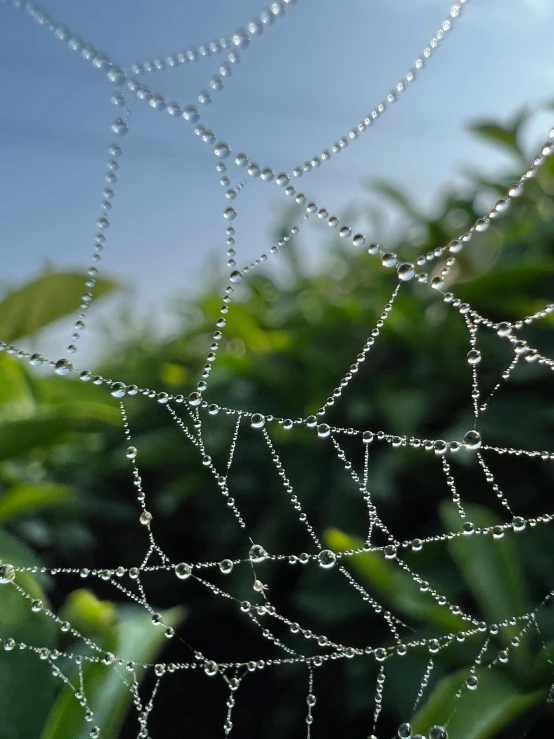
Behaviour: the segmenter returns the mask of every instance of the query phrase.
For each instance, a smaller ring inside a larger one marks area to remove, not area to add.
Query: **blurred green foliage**
[[[11,563],[100,569],[140,564],[148,547],[129,468],[118,406],[106,388],[36,373],[6,352],[0,356],[0,558]],[[276,277],[253,272],[237,292],[205,398],[223,406],[293,418],[316,412],[354,361],[394,290],[396,277],[336,239],[321,250],[321,271],[308,276],[303,268],[302,245],[291,243],[279,253],[285,269]],[[377,341],[353,381],[328,413],[332,425],[424,438],[460,439],[473,424],[467,329],[462,319],[427,285],[404,285]],[[178,627],[180,639],[162,645],[159,631],[108,582],[69,576],[48,577],[40,571],[17,578],[20,586],[71,621],[104,649],[146,660],[191,661],[188,643],[222,662],[281,656],[235,608],[193,580],[182,583],[162,575],[144,580],[150,602]],[[478,668],[480,687],[455,698],[486,637],[455,644],[433,656],[435,667],[413,723],[421,732],[450,718],[450,739],[547,735],[552,715],[545,699],[553,679],[554,619],[548,607],[537,613],[538,630],[526,632],[505,665]],[[173,561],[207,561],[246,556],[245,540],[212,478],[164,408],[139,396],[125,400],[156,539]],[[554,156],[503,217],[465,246],[446,287],[491,320],[517,320],[550,302],[554,284]],[[477,618],[492,622],[526,612],[551,592],[554,556],[548,527],[538,526],[499,541],[476,537],[443,542],[401,556],[410,568]],[[199,298],[176,304],[180,329],[168,339],[147,330],[131,334],[110,350],[97,373],[128,383],[186,395],[200,374],[221,302],[220,283],[215,277]],[[355,547],[366,535],[367,515],[356,487],[331,448],[305,429],[267,426],[286,473],[318,535],[338,552]],[[440,464],[432,453],[372,444],[368,486],[383,521],[400,541],[460,529]],[[339,642],[360,646],[391,643],[386,623],[335,572],[269,562],[264,577],[271,602],[291,620]],[[432,216],[425,215],[392,183],[373,183],[375,188],[401,211],[411,227],[391,246],[409,262],[422,248],[431,251],[467,229],[480,214],[480,201],[500,197],[522,167],[521,130],[531,113],[522,110],[508,126],[488,121],[473,125],[474,133],[514,153],[514,170],[498,181],[474,172],[468,188],[444,190]],[[83,709],[36,655],[14,651],[0,655],[1,737],[21,739],[83,737]],[[253,538],[275,554],[309,551],[310,541],[285,495],[261,436],[245,426],[241,428],[228,483]],[[478,423],[487,444],[548,450],[554,429],[554,389],[548,369],[521,362]],[[464,621],[419,590],[406,571],[374,552],[349,558],[347,566],[379,603],[410,627],[406,639],[431,638],[463,628]],[[285,667],[245,677],[233,716],[241,736],[304,737],[306,672]],[[326,665],[315,673],[317,737],[334,737],[346,727],[356,737],[371,733],[377,667],[371,660],[358,658]],[[220,736],[226,710],[224,683],[195,671],[165,677],[149,724],[153,736]],[[0,338],[10,341],[33,334],[75,308],[76,275],[46,275],[0,302]],[[517,516],[531,517],[551,511],[552,464],[522,457],[486,455],[486,461]],[[378,736],[391,736],[411,712],[430,654],[416,647],[388,664]],[[33,614],[13,588],[2,586],[0,593],[0,636],[61,650],[80,647],[43,614]],[[510,519],[471,456],[461,453],[450,460],[458,491],[476,526]],[[111,736],[136,737],[136,715],[122,725],[132,698],[104,665],[89,665],[92,699]],[[512,359],[504,341],[480,331],[480,380],[486,397]],[[207,449],[218,468],[226,462],[235,421],[221,413],[203,426]],[[554,356],[553,313],[521,332],[545,355]],[[237,597],[254,601],[250,573],[239,567],[225,583]],[[278,638],[304,652],[310,645],[271,622]],[[506,647],[518,630],[491,634],[491,655]],[[358,467],[364,462],[360,446],[340,437],[346,455]],[[145,700],[156,682],[151,674],[142,674]],[[282,233],[298,216],[293,210],[283,218]],[[117,286],[105,280],[100,291],[108,293]],[[417,245],[408,234],[417,228]]]

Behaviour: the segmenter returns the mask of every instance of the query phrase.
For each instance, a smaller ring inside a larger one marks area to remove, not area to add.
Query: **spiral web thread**
[[[522,362],[535,362],[552,371],[554,362],[522,339],[522,328],[551,314],[554,303],[514,323],[490,321],[442,287],[464,245],[506,211],[554,150],[554,129],[532,163],[491,210],[459,237],[410,263],[400,263],[395,254],[368,240],[290,184],[350,146],[396,102],[417,78],[460,17],[467,0],[453,4],[443,24],[406,75],[356,127],[326,150],[292,170],[292,176],[252,162],[246,154],[231,155],[231,147],[201,123],[200,111],[194,105],[169,102],[138,79],[142,76],[224,53],[228,57],[197,98],[206,105],[214,94],[223,90],[242,55],[264,30],[293,11],[293,0],[273,3],[245,27],[225,38],[124,69],[50,17],[46,11],[22,0],[0,3],[21,10],[106,76],[113,103],[123,111],[111,124],[113,133],[91,266],[68,352],[74,354],[94,296],[95,279],[105,247],[124,136],[128,133],[135,104],[168,114],[210,147],[217,157],[216,169],[228,201],[235,201],[248,182],[276,183],[279,192],[306,208],[303,217],[284,238],[243,268],[237,269],[233,225],[226,229],[229,279],[204,371],[194,390],[187,396],[145,388],[75,368],[69,359],[49,360],[39,352],[29,353],[1,342],[0,348],[33,366],[50,365],[59,376],[75,376],[98,387],[99,394],[108,391],[119,404],[130,469],[137,495],[139,521],[147,540],[143,561],[102,571],[73,568],[18,567],[1,562],[0,577],[3,586],[13,588],[36,611],[81,643],[80,652],[63,654],[75,672],[60,668],[58,652],[4,638],[3,650],[23,650],[50,664],[52,675],[70,687],[81,706],[92,738],[104,735],[89,704],[83,666],[99,662],[116,671],[131,693],[137,716],[139,737],[150,737],[149,720],[161,683],[182,670],[204,671],[210,678],[224,680],[230,690],[223,730],[226,735],[233,733],[233,711],[243,681],[249,674],[293,664],[306,673],[306,737],[310,737],[317,712],[314,682],[319,668],[330,660],[374,659],[379,664],[371,735],[377,733],[389,658],[426,647],[430,655],[412,711],[422,704],[434,669],[433,655],[455,643],[476,636],[483,644],[456,697],[478,686],[477,667],[492,667],[506,662],[526,632],[537,632],[546,651],[536,618],[538,611],[551,602],[554,591],[548,593],[532,611],[494,625],[477,620],[411,569],[401,556],[408,551],[418,552],[437,542],[472,536],[499,538],[550,522],[550,514],[527,520],[515,514],[487,465],[486,458],[509,454],[552,462],[554,453],[492,446],[483,443],[478,428],[480,417]],[[334,229],[357,250],[367,246],[367,253],[378,258],[383,268],[396,275],[390,298],[360,353],[316,415],[292,420],[209,403],[208,380],[225,330],[227,313],[231,310],[235,286],[292,240],[306,220],[315,216]],[[339,403],[344,389],[348,387],[376,342],[404,284],[414,279],[443,294],[445,304],[460,316],[468,329],[468,362],[472,371],[471,398],[475,423],[462,440],[419,439],[390,435],[381,431],[338,428],[324,422],[329,408]],[[245,558],[191,563],[171,561],[155,538],[155,522],[148,508],[148,491],[143,488],[139,469],[140,451],[134,445],[126,409],[129,396],[143,396],[130,402],[159,403],[167,410],[168,420],[198,454],[198,462],[212,474],[214,486],[244,534]],[[55,576],[74,575],[108,582],[122,595],[143,607],[152,617],[153,628],[165,630],[166,638],[180,640],[190,652],[190,662],[145,664],[123,660],[116,654],[103,652],[98,645],[32,597],[18,584],[18,574],[27,571],[48,573]],[[462,523],[460,531],[399,542],[382,521],[369,491],[369,452],[376,444],[412,448],[437,457]],[[367,508],[368,534],[360,549],[336,552],[326,549],[302,509],[301,498],[292,486],[271,435],[277,425],[293,432],[295,427],[306,426],[341,464]],[[388,646],[358,648],[335,642],[290,620],[270,603],[263,572],[269,561],[333,570],[361,597],[369,609],[385,621],[390,636]],[[274,646],[275,658],[232,663],[217,662],[214,656],[187,645],[152,607],[142,580],[145,573],[171,572],[178,580],[194,579],[218,598],[227,599]],[[253,540],[227,482],[245,423],[257,431],[267,448],[267,458],[278,472],[284,492],[307,531],[310,552],[273,554]],[[407,574],[433,603],[459,616],[466,627],[440,638],[410,640],[409,627],[380,605],[347,569],[350,558],[363,552],[378,552]],[[507,513],[507,523],[478,529],[468,520],[449,459],[454,454],[474,454],[486,482]],[[510,348],[513,358],[488,396],[483,396],[479,376],[478,335],[489,332]],[[204,429],[224,415],[236,419],[226,467],[217,469],[206,448]],[[250,566],[253,578],[253,602],[239,601],[226,587],[214,584],[209,576],[215,571],[217,582],[232,582],[219,576]],[[306,656],[283,643],[272,631],[272,622],[319,646],[316,656]],[[137,670],[151,670],[155,676],[154,689],[147,701],[139,694]],[[345,436],[355,440],[363,450],[363,469],[349,460],[344,449]],[[517,633],[508,649],[497,651],[491,638],[505,628]],[[446,739],[449,724],[428,728],[431,739]],[[223,216],[231,224],[238,211],[228,203]],[[436,263],[433,279],[417,268]],[[398,736],[410,737],[411,728],[407,722],[399,727]],[[245,169],[247,176],[237,179],[235,167]],[[387,541],[377,546],[376,538]]]

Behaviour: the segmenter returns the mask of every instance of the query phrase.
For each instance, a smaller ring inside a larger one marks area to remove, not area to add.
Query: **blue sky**
[[[245,149],[253,159],[279,171],[289,171],[326,148],[360,121],[407,71],[446,16],[451,3],[432,0],[342,0],[336,3],[301,0],[251,45],[221,93],[215,93],[210,107],[200,106],[204,122],[231,146],[234,154]],[[457,26],[413,86],[372,129],[324,166],[298,182],[304,192],[340,217],[350,204],[378,203],[364,185],[371,178],[386,178],[401,185],[428,209],[440,187],[458,177],[456,168],[464,162],[489,170],[506,168],[508,159],[472,139],[465,131],[466,121],[481,117],[507,117],[521,105],[554,98],[554,57],[551,40],[554,4],[548,0],[470,0]],[[3,220],[2,283],[20,283],[35,275],[45,263],[84,270],[89,263],[101,197],[108,145],[114,139],[108,127],[120,110],[109,102],[113,89],[100,73],[20,11],[0,6],[0,80],[3,102],[0,108],[0,149]],[[224,190],[218,183],[214,154],[194,135],[192,126],[138,104],[131,118],[102,269],[133,286],[142,311],[158,310],[168,296],[185,295],[202,281],[208,255],[218,253],[225,264]],[[49,0],[42,5],[56,19],[122,65],[169,54],[234,32],[264,7],[253,0],[204,0],[192,3],[181,0]],[[237,202],[237,250],[239,264],[269,248],[276,216],[288,201],[275,186],[251,180]],[[152,88],[181,103],[193,102],[225,58],[221,55],[143,78]],[[530,150],[539,143],[552,123],[540,114],[527,133]],[[312,231],[308,239],[314,246],[321,231]],[[396,225],[394,214],[386,211],[390,226]]]

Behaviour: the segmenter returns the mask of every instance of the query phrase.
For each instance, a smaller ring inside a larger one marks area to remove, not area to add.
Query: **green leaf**
[[[499,125],[494,123],[469,124],[469,130],[476,135],[503,147],[521,154],[521,152],[514,132]]]
[[[36,653],[29,651],[21,651],[17,648],[12,651],[2,651],[0,662],[0,735],[6,739],[35,739],[39,736],[54,699],[57,686],[51,675],[48,663],[41,661]],[[30,606],[30,601],[11,584],[0,585],[0,636],[2,640],[9,638],[32,646],[54,648],[57,642],[57,631],[54,621],[43,613],[32,613]],[[41,564],[32,551],[4,531],[0,531],[0,559],[15,566],[32,566]],[[14,583],[34,599],[39,597],[48,607],[48,601],[41,587],[33,575],[27,572],[18,572]]]
[[[353,569],[371,586],[371,590],[389,603],[391,607],[402,613],[425,623],[432,623],[439,626],[449,633],[467,629],[467,624],[463,619],[437,604],[432,597],[422,592],[409,574],[384,558],[383,552],[366,552],[347,557],[346,565]],[[336,551],[343,551],[362,548],[363,540],[348,535],[337,529],[328,529],[325,534],[325,540],[330,548]]]
[[[121,417],[118,408],[113,404],[90,401],[83,401],[75,402],[66,401],[55,405],[40,405],[32,418],[17,421],[0,423],[0,433],[3,441],[0,447],[0,461],[24,455],[30,450],[36,447],[46,448],[59,443],[61,438],[69,431],[90,431],[98,424],[104,424],[119,425]]]
[[[67,687],[63,689],[48,718],[41,739],[89,739],[91,726],[97,725],[101,730],[102,736],[117,737],[126,714],[132,701],[132,694],[124,680],[130,683],[130,674],[123,668],[88,662],[83,669],[85,690],[88,704],[95,714],[91,725],[84,720],[84,710],[75,698],[74,691]],[[115,628],[110,642],[107,647],[124,661],[153,662],[165,642],[164,629],[153,626],[150,615],[142,615],[123,619]],[[165,623],[175,628],[183,618],[185,612],[180,607],[161,613]],[[136,673],[139,683],[144,676],[144,671],[137,669]],[[77,678],[76,674],[73,679],[74,685]]]
[[[538,680],[543,680],[545,684],[552,684],[552,677],[554,661],[554,641],[550,641],[547,643],[542,642],[544,646],[539,650],[533,667],[534,673]],[[541,635],[545,634],[543,631]]]
[[[458,293],[461,299],[479,307],[479,310],[490,310],[500,313],[507,318],[518,317],[523,313],[532,314],[540,296],[544,296],[547,300],[550,293],[550,280],[553,268],[552,260],[544,258],[539,262],[520,264],[515,267],[499,267],[492,273],[488,273],[458,287]]]
[[[499,623],[508,618],[520,616],[530,612],[532,608],[526,589],[520,562],[515,545],[509,536],[495,541],[491,536],[457,537],[448,543],[449,552],[457,564],[462,576],[478,602],[487,623]],[[469,504],[466,508],[468,519],[478,528],[490,527],[502,523],[488,508]],[[451,532],[462,531],[462,521],[454,504],[445,501],[440,508],[440,514],[445,530]]]
[[[6,417],[11,419],[28,417],[34,413],[36,408],[36,394],[34,384],[26,371],[22,362],[4,353],[0,355],[0,418]]]
[[[477,136],[511,151],[516,153],[519,157],[523,157],[523,153],[519,144],[519,136],[523,125],[529,117],[529,112],[526,108],[522,108],[509,124],[501,125],[495,121],[487,120],[471,123],[468,126],[468,130]]]
[[[81,301],[81,297],[86,290],[83,276],[75,273],[55,273],[42,276],[7,295],[0,303],[0,336],[3,341],[10,342],[25,336],[32,336],[46,326],[66,315],[76,311]],[[96,283],[94,291],[97,298],[107,294],[119,288],[115,282],[100,278]]]
[[[469,673],[464,669],[440,681],[426,703],[419,711],[411,722],[413,732],[426,733],[433,724],[447,725],[449,739],[488,739],[501,736],[500,732],[529,711],[545,701],[547,691],[543,690],[522,694],[520,688],[498,670],[484,669],[477,672],[479,683],[477,690],[471,691],[464,687],[461,698],[455,698],[456,691],[462,686]]]
[[[109,638],[117,621],[117,614],[115,605],[110,601],[99,600],[93,592],[84,588],[72,591],[61,608],[58,615],[63,620],[68,620],[77,631],[85,636],[95,639],[99,636]]]
[[[52,483],[41,483],[33,484],[21,483],[0,494],[0,524],[8,520],[30,512],[35,512],[40,509],[58,505],[68,502],[70,493],[70,486]]]

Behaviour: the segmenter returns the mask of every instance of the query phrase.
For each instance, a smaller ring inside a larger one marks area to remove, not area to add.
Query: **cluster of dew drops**
[[[398,739],[426,739],[426,737],[419,733],[412,733],[412,729],[410,723],[405,722],[400,725],[397,732]],[[448,739],[448,733],[445,727],[438,725],[433,725],[428,732],[428,739]],[[367,739],[376,739],[373,734]]]

